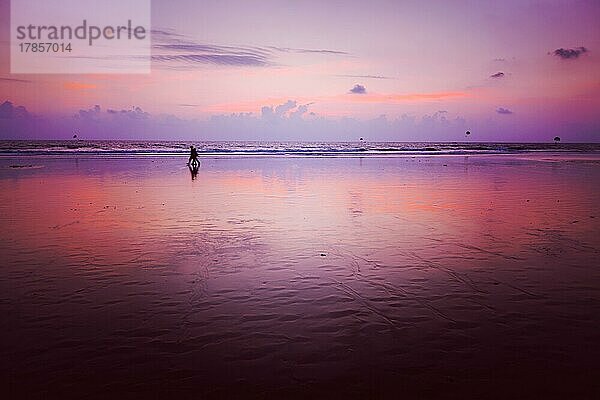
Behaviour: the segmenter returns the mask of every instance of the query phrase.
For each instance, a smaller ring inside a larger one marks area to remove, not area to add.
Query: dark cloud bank
[[[146,112],[139,107],[127,109],[107,109],[97,105],[68,116],[37,116],[30,113],[23,107],[6,102],[0,106],[0,139],[71,139],[75,132],[80,139],[111,139],[215,140],[277,140],[322,141],[353,141],[360,137],[370,140],[388,141],[392,140],[419,141],[449,140],[454,134],[456,141],[462,137],[467,126],[466,120],[458,116],[450,117],[446,111],[420,117],[406,115],[396,118],[389,118],[384,115],[368,120],[361,120],[347,117],[333,118],[318,115],[310,110],[313,103],[302,104],[292,99],[274,106],[265,106],[257,113],[237,113],[216,115],[204,120],[180,118],[172,115],[162,114],[157,115]]]
[[[258,113],[233,113],[213,116],[207,119],[186,119],[167,114],[151,114],[138,107],[126,109],[107,109],[97,105],[67,116],[35,115],[22,106],[18,106],[8,101],[0,104],[0,139],[71,139],[74,133],[81,139],[182,140],[194,142],[206,140],[278,140],[301,141],[354,141],[361,137],[371,141],[463,141],[466,129],[472,132],[471,139],[478,141],[520,142],[524,140],[533,141],[545,141],[555,136],[560,136],[570,141],[597,142],[598,120],[581,121],[574,125],[572,121],[528,120],[519,119],[511,110],[502,107],[495,110],[498,114],[514,116],[495,120],[468,120],[445,110],[420,116],[404,114],[394,119],[384,115],[366,120],[344,117],[335,118],[322,116],[310,110],[312,103],[301,104],[291,99],[281,104],[264,106]]]

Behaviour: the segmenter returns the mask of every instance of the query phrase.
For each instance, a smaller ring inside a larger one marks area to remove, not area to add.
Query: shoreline
[[[583,154],[600,155],[600,143],[505,143],[483,142],[346,142],[230,141],[201,141],[194,144],[200,157],[357,157],[361,158],[378,157],[464,156],[478,155]],[[192,142],[176,141],[136,141],[132,140],[108,141],[51,141],[0,141],[0,157],[11,156],[96,156],[109,157],[188,156]]]
[[[423,153],[391,152],[347,153],[326,152],[304,153],[247,153],[239,152],[217,153],[200,153],[198,159],[235,159],[268,158],[282,159],[299,158],[315,159],[320,158],[353,158],[368,159],[375,158],[379,159],[392,158],[421,158],[490,157],[519,158],[533,160],[542,157],[554,159],[549,161],[562,161],[577,160],[600,161],[600,151],[551,151],[540,150],[536,151],[516,152],[467,152],[441,153],[427,152]],[[134,152],[66,152],[44,153],[29,152],[0,153],[0,159],[19,159],[26,158],[49,159],[121,159],[144,158],[186,158],[190,155],[186,153]]]

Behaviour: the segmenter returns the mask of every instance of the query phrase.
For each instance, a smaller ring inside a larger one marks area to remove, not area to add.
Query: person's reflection
[[[196,162],[196,163],[189,164],[188,167],[190,171],[191,175],[191,179],[194,180],[196,179],[198,174],[199,168],[199,163]]]

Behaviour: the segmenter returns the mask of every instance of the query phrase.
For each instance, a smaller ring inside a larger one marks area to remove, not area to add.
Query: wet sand
[[[598,156],[527,155],[334,158],[300,157],[205,158],[194,181],[182,157],[0,157],[0,253],[1,369],[3,390],[9,398],[78,397],[94,398],[171,396],[181,398],[592,398],[598,394],[600,346],[598,319],[600,312],[600,167]]]

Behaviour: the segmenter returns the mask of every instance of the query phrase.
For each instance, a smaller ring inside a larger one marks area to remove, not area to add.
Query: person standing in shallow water
[[[196,150],[195,146],[191,145],[190,148],[190,154],[189,159],[187,165],[199,165],[198,155],[197,148]]]

